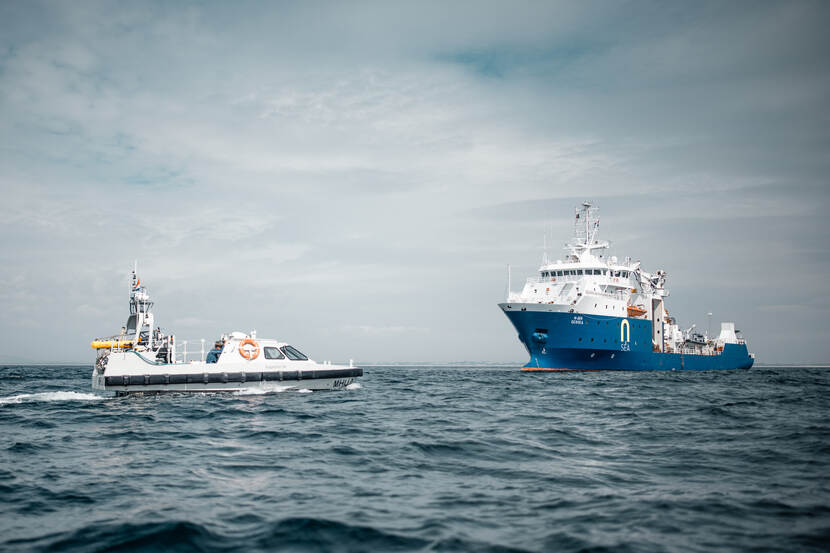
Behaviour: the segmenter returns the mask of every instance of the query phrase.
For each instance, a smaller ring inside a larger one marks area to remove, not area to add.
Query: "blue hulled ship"
[[[523,370],[682,370],[749,369],[755,360],[732,322],[722,322],[719,336],[713,337],[695,332],[695,325],[683,331],[666,309],[665,298],[669,295],[665,287],[667,272],[660,270],[653,274],[643,271],[639,262],[626,257],[621,263],[615,256],[605,257],[609,242],[598,240],[599,220],[596,207],[587,201],[576,209],[574,239],[566,248],[566,259],[553,262],[544,259],[537,276],[529,278],[520,293],[508,292],[507,302],[498,304],[517,330],[519,339],[527,349],[531,359]]]

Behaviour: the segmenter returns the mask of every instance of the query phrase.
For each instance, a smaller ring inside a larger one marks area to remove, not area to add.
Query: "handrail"
[[[189,351],[187,349],[188,340],[181,340],[181,351],[176,351],[179,349],[177,343],[179,341],[174,342],[173,346],[172,359],[176,362],[186,363],[188,362],[187,358],[188,354],[197,353],[197,351],[200,355],[202,363],[206,360],[206,356],[205,345],[206,341],[203,337],[200,341],[201,345],[199,350],[195,350]],[[180,355],[182,361],[178,361]]]

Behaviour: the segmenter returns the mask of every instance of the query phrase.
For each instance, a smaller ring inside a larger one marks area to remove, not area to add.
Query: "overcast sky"
[[[91,338],[117,332],[127,317],[129,272],[134,259],[156,305],[157,322],[181,339],[209,338],[236,329],[290,341],[317,360],[526,362],[527,354],[497,304],[506,294],[506,264],[512,264],[514,290],[539,267],[545,233],[556,257],[571,234],[573,207],[588,198],[600,206],[601,237],[612,241],[614,254],[642,260],[645,270],[668,270],[669,310],[685,326],[729,319],[743,331],[760,362],[830,362],[830,225],[827,218],[830,194],[830,8],[826,2],[316,2],[116,3],[20,1],[0,3],[0,361],[92,362]]]

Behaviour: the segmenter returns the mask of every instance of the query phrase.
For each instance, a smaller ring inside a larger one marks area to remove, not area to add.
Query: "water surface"
[[[749,371],[670,373],[521,373],[514,367],[367,367],[359,388],[337,392],[138,396],[106,399],[90,391],[90,367],[0,367],[0,551],[156,551],[159,547],[183,551],[627,551],[827,551],[830,529],[830,370],[800,368],[756,368]]]

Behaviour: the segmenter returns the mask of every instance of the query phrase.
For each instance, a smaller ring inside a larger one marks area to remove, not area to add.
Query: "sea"
[[[607,552],[830,551],[830,369],[762,366],[747,371],[522,373],[517,366],[367,366],[358,386],[335,392],[271,392],[105,397],[90,390],[91,366],[0,366],[0,551],[63,552],[131,551],[452,552]]]

